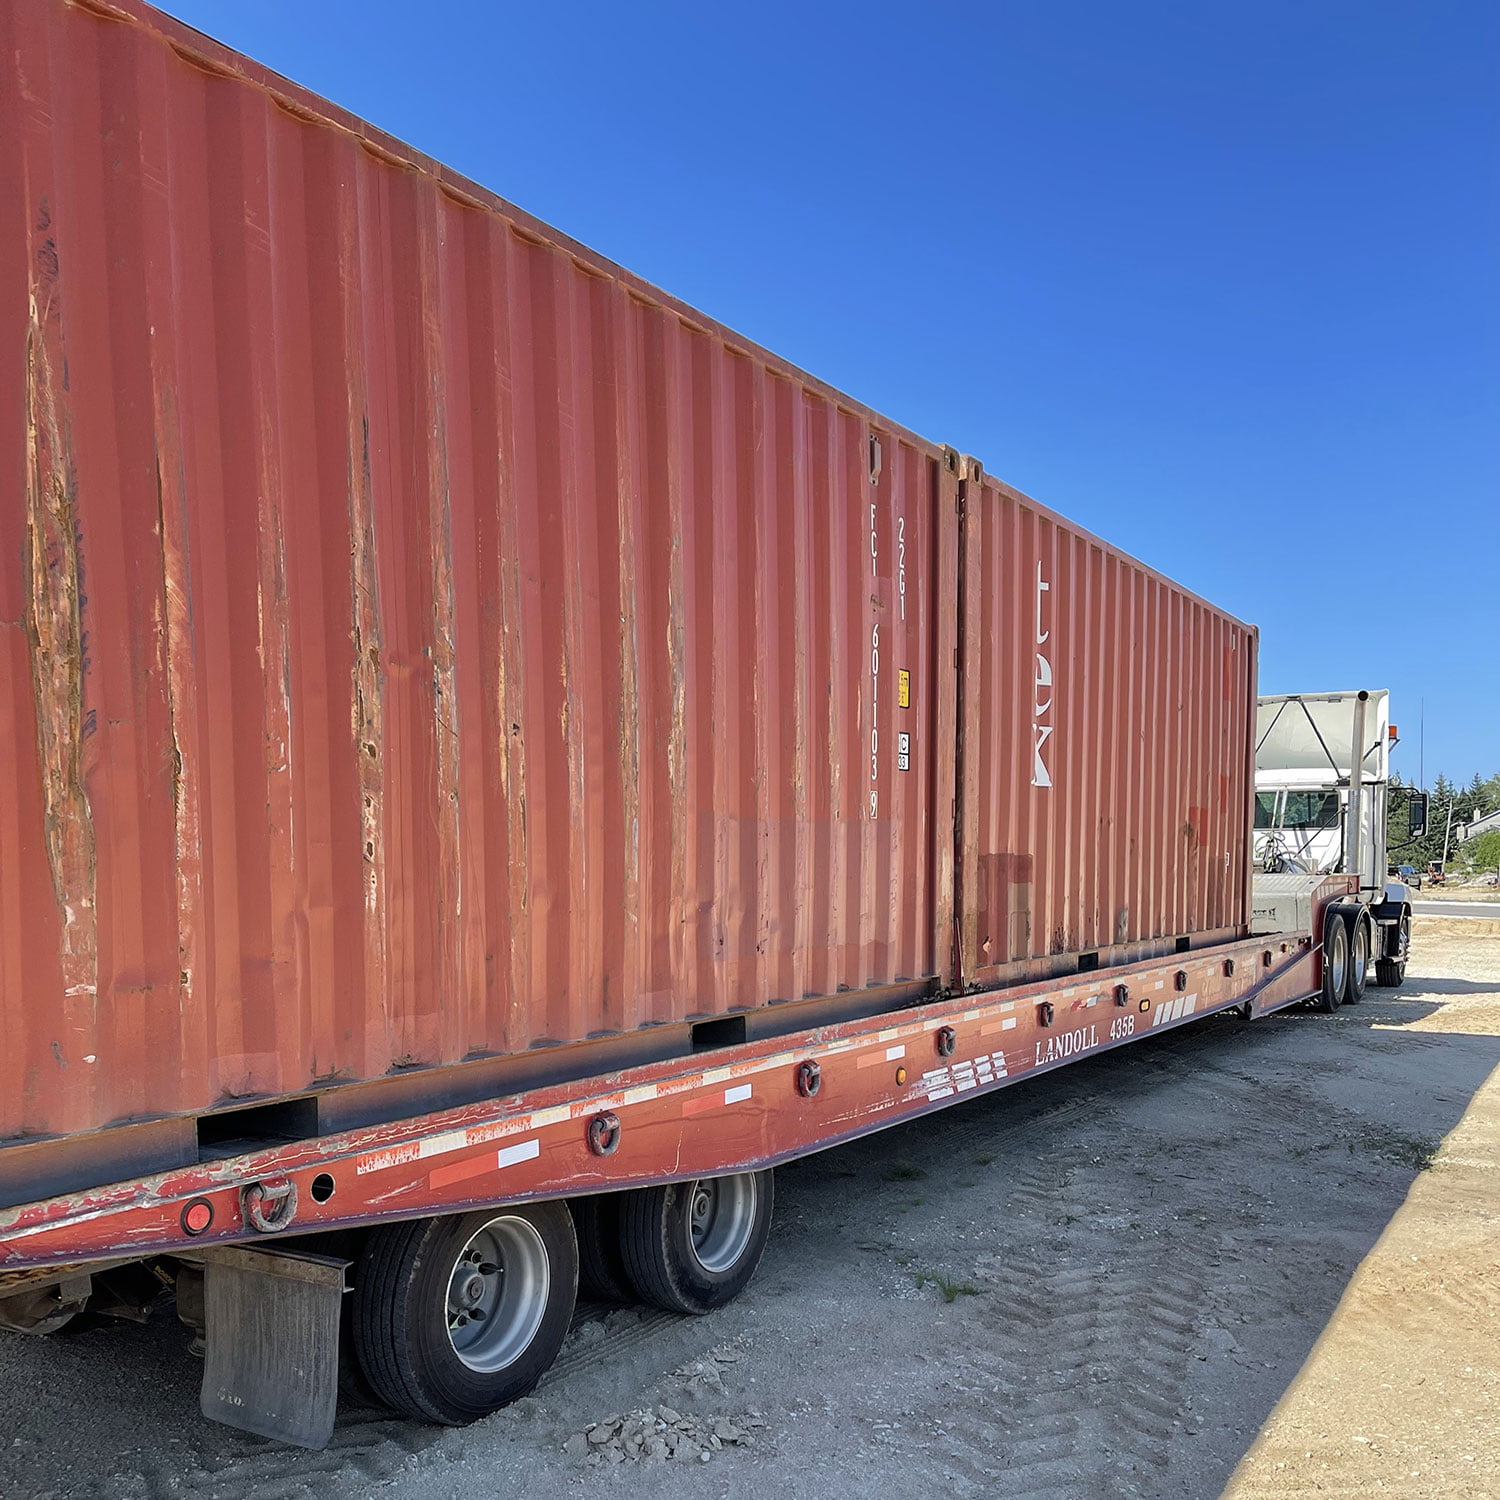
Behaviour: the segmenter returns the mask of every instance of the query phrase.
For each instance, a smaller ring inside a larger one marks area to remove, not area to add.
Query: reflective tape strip
[[[718,1091],[704,1095],[697,1095],[684,1101],[682,1111],[685,1116],[695,1115],[725,1105],[740,1102],[752,1096],[752,1084],[738,1084],[723,1090],[721,1095]]]
[[[507,1135],[545,1126],[569,1118],[570,1108],[562,1106],[537,1113],[459,1130],[443,1132],[414,1141],[410,1141],[361,1156],[355,1162],[356,1176],[457,1151]]]
[[[540,1152],[540,1140],[534,1137],[530,1139],[500,1148],[493,1158],[487,1154],[434,1169],[428,1176],[429,1186],[435,1189],[452,1185],[465,1180],[537,1158]]]

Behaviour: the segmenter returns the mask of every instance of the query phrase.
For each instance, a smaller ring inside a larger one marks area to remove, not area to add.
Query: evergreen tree
[[[1463,848],[1464,857],[1470,869],[1475,875],[1500,869],[1500,831],[1492,830],[1467,843]]]
[[[1439,772],[1428,795],[1428,817],[1426,833],[1413,838],[1409,830],[1409,801],[1416,788],[1394,771],[1390,777],[1387,806],[1387,845],[1390,864],[1409,864],[1424,874],[1429,863],[1442,860],[1450,815],[1455,826],[1500,810],[1500,773],[1485,779],[1476,774],[1462,789]],[[1457,844],[1450,835],[1448,839],[1449,864],[1470,864],[1482,851]],[[1489,853],[1489,845],[1483,845],[1483,853]],[[1489,868],[1481,862],[1478,868]]]

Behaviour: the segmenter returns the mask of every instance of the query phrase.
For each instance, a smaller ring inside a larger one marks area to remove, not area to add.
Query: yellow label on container
[[[909,708],[911,697],[911,675],[908,669],[898,669],[897,677],[898,687],[898,703],[900,708]]]

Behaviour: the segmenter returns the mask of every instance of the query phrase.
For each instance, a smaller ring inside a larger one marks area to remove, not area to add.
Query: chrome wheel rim
[[[1357,924],[1353,941],[1352,957],[1354,988],[1358,991],[1363,991],[1366,981],[1370,949],[1369,927],[1362,921]]]
[[[754,1174],[743,1173],[723,1178],[701,1179],[688,1185],[691,1246],[694,1257],[706,1272],[715,1274],[727,1271],[742,1257],[754,1233],[759,1188]]]
[[[449,1340],[461,1363],[477,1373],[493,1373],[515,1362],[530,1345],[544,1317],[550,1290],[550,1263],[542,1238],[530,1221],[515,1215],[503,1215],[488,1222],[475,1233],[460,1252],[450,1273],[445,1310]]]
[[[1342,996],[1347,975],[1348,955],[1347,930],[1343,932],[1336,932],[1328,946],[1326,958],[1331,974],[1331,993],[1336,997]]]

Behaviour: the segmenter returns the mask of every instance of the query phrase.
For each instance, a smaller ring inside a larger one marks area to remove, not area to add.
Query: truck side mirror
[[[1408,802],[1408,833],[1413,838],[1421,836],[1426,832],[1428,816],[1428,796],[1424,793],[1413,793]]]

